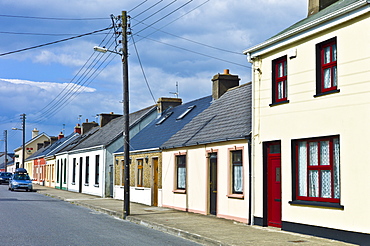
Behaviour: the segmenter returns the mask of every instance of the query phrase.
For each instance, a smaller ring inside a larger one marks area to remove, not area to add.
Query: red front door
[[[267,216],[268,226],[281,227],[281,160],[280,147],[280,143],[269,144],[268,151],[268,158],[267,162],[268,166],[268,191],[267,198],[268,202],[267,211]]]

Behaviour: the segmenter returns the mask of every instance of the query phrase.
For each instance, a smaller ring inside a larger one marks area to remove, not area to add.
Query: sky
[[[119,26],[121,11],[127,11],[130,25],[128,40],[128,60],[130,113],[155,104],[159,97],[179,97],[185,102],[210,95],[213,76],[229,68],[231,74],[239,75],[241,84],[251,81],[251,65],[243,54],[244,50],[260,43],[307,16],[307,0],[123,0],[55,0],[51,1],[39,0],[0,0],[0,140],[4,140],[4,130],[7,130],[8,152],[12,152],[22,144],[22,132],[11,128],[22,128],[20,114],[26,114],[26,141],[31,140],[31,133],[34,127],[50,136],[56,136],[62,131],[66,136],[73,132],[74,125],[87,121],[99,121],[98,114],[113,112],[122,115],[123,85],[121,56],[113,53],[98,53],[93,50],[93,46],[103,46],[119,52],[121,37],[117,36],[112,26]],[[4,141],[0,141],[0,152],[5,150]]]

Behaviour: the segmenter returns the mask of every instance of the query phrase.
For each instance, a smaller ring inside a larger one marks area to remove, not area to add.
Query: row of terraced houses
[[[131,202],[171,208],[229,219],[248,224],[277,227],[283,230],[319,236],[353,243],[366,244],[370,241],[370,227],[368,223],[370,200],[366,195],[369,187],[370,165],[368,123],[370,119],[370,0],[309,0],[307,17],[265,41],[244,51],[252,67],[252,82],[240,83],[240,78],[227,70],[212,77],[212,95],[184,103],[178,98],[160,98],[157,104],[130,114],[130,160],[124,160],[122,131],[124,123],[123,116],[112,113],[100,114],[100,123],[88,122],[76,126],[74,132],[67,136],[52,137],[35,129],[33,138],[26,143],[25,167],[37,184],[104,197],[123,199],[124,183],[124,162],[130,161],[130,192]],[[12,171],[22,159],[21,147],[15,150],[17,158],[7,169]]]

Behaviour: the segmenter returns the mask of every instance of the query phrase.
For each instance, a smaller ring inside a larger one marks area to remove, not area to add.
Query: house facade
[[[211,214],[221,218],[229,219],[244,223],[250,223],[251,205],[250,150],[251,116],[251,82],[229,89],[220,98],[216,97],[209,108],[205,110],[197,116],[181,130],[162,145],[163,171],[163,206],[181,210],[203,214]]]
[[[209,107],[211,100],[211,96],[209,96],[182,104],[182,100],[178,98],[160,98],[157,105],[158,109],[158,117],[149,124],[130,140],[130,157],[131,161],[130,168],[130,201],[145,204],[151,206],[162,206],[162,181],[163,177],[162,166],[162,153],[160,146],[174,134],[181,129],[197,115],[205,109]],[[114,198],[119,199],[124,199],[124,153],[122,147],[115,154],[115,162],[117,167],[115,170],[115,183]]]
[[[51,137],[44,133],[39,134],[39,131],[35,128],[32,132],[32,139],[26,142],[25,145],[25,154],[24,158],[25,160],[30,157],[32,155],[38,150],[46,143],[50,144],[51,140]],[[8,166],[8,171],[10,172],[14,172],[17,168],[21,167],[22,163],[23,147],[22,149],[22,146],[14,150],[15,154],[14,164]],[[28,172],[30,176],[31,177],[38,174],[34,171],[33,162],[27,162],[25,161],[25,165],[24,167]]]
[[[253,223],[257,225],[280,227],[284,230],[314,235],[354,243],[362,244],[370,241],[370,227],[367,222],[370,200],[361,194],[367,194],[367,178],[370,173],[370,158],[366,151],[369,134],[366,130],[369,119],[370,93],[370,51],[369,47],[370,3],[364,0],[351,0],[321,1],[309,1],[309,16],[264,42],[245,51],[253,67],[253,146],[252,150],[254,186]]]

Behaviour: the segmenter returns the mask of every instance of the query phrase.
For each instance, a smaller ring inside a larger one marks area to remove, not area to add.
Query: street
[[[0,186],[0,199],[1,229],[0,244],[3,245],[66,245],[172,245],[197,245],[196,243],[164,233],[160,232],[126,221],[109,216],[108,215],[39,194],[35,192],[16,191],[10,192],[6,183]]]

